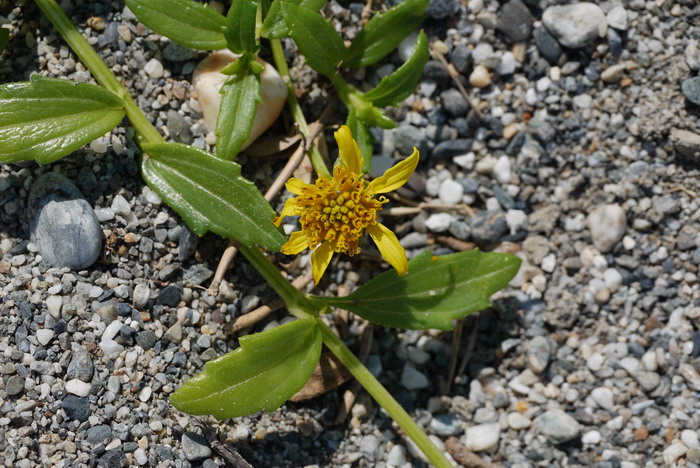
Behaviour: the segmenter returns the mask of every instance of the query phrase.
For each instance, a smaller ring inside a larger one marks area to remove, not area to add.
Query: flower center
[[[357,175],[340,166],[335,166],[333,177],[329,180],[324,177],[319,177],[314,185],[308,186],[298,198],[298,205],[305,209],[300,219],[302,230],[308,238],[310,247],[314,249],[323,241],[330,242],[335,253],[347,253],[351,256],[359,252],[359,241],[366,227],[375,224],[377,220],[377,213],[388,200],[384,197],[375,200],[372,194],[365,192],[365,182]]]

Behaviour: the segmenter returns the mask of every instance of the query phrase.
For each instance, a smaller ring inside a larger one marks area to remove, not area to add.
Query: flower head
[[[407,274],[408,266],[405,252],[393,232],[377,221],[377,213],[388,200],[384,196],[376,197],[376,195],[392,191],[404,185],[418,164],[419,156],[417,149],[407,158],[389,169],[381,176],[370,182],[364,180],[362,170],[364,161],[348,126],[343,126],[334,134],[339,147],[340,157],[334,168],[332,177],[320,176],[313,185],[292,177],[286,184],[287,189],[298,197],[288,199],[279,217],[275,218],[275,224],[280,225],[283,217],[300,215],[301,231],[293,232],[280,251],[286,254],[297,254],[308,248],[312,249],[312,266],[315,284],[319,282],[334,253],[346,253],[351,256],[358,253],[365,230],[376,243],[381,254],[396,270],[399,275]]]

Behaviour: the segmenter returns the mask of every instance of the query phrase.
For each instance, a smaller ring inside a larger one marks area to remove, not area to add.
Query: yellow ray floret
[[[334,169],[332,177],[320,176],[314,184],[307,184],[301,180],[292,178],[286,184],[287,189],[298,197],[287,200],[280,216],[274,219],[275,224],[280,225],[283,217],[300,215],[301,231],[292,233],[289,240],[282,248],[284,254],[296,254],[308,248],[312,249],[312,267],[315,284],[319,282],[331,260],[333,253],[346,253],[351,256],[359,252],[361,240],[366,230],[377,245],[381,254],[396,270],[399,275],[406,274],[408,267],[405,251],[393,232],[377,221],[377,214],[388,200],[382,196],[375,199],[375,195],[395,190],[406,183],[418,164],[419,154],[415,147],[412,155],[389,169],[380,177],[369,183],[363,179],[362,167],[364,163],[358,147],[347,126],[343,126],[334,134],[339,147],[340,158]]]

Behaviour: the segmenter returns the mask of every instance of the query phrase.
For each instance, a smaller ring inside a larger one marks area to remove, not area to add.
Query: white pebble
[[[109,221],[114,219],[115,215],[114,210],[110,208],[96,207],[94,211],[98,221],[103,222]]]
[[[517,412],[512,412],[507,415],[507,420],[508,424],[512,429],[517,430],[521,430],[530,427],[532,421],[527,417]]]
[[[529,106],[533,106],[537,104],[538,100],[537,94],[534,88],[528,88],[526,92],[525,97],[526,102]]]
[[[85,397],[89,395],[91,390],[91,385],[78,379],[73,379],[66,382],[65,386],[66,392],[81,397]]]
[[[508,156],[503,155],[498,158],[492,169],[493,175],[499,183],[504,184],[509,183],[511,179],[511,165]]]
[[[554,271],[556,267],[556,257],[554,253],[549,253],[549,254],[545,256],[542,260],[541,265],[542,270],[546,272],[550,273]]]
[[[596,430],[592,430],[587,432],[583,435],[581,439],[582,443],[586,444],[590,444],[594,445],[599,443],[602,439],[601,433]]]
[[[477,65],[472,72],[469,77],[469,81],[470,85],[479,88],[483,88],[489,86],[491,83],[491,78],[487,68],[482,65]]]
[[[448,179],[442,182],[439,189],[438,195],[441,203],[449,205],[453,205],[461,202],[464,191],[463,185],[456,181]]]
[[[601,369],[605,359],[601,354],[596,352],[589,357],[587,361],[587,366],[591,371],[596,372]]]
[[[469,152],[470,153],[453,157],[453,162],[459,166],[467,170],[471,170],[474,166],[476,158],[475,153]]]
[[[663,458],[664,462],[668,465],[672,465],[688,451],[688,449],[682,442],[676,441],[666,448],[663,452]]]
[[[139,448],[134,451],[134,457],[139,465],[146,465],[148,462],[148,458],[146,453],[144,449],[140,448]]]
[[[127,200],[121,195],[116,195],[113,200],[111,207],[114,212],[119,215],[126,215],[131,213],[131,208]]]
[[[582,94],[575,96],[573,99],[574,104],[579,108],[585,109],[589,108],[592,102],[592,98],[590,95],[586,94]]]
[[[149,400],[152,394],[152,388],[147,386],[142,389],[139,393],[138,397],[139,397],[140,401],[145,402]]]
[[[60,318],[61,310],[63,302],[63,297],[56,295],[52,295],[47,297],[45,302],[49,313],[53,318],[58,319]]]
[[[434,232],[443,232],[447,230],[455,219],[453,216],[447,213],[435,213],[425,220],[425,226],[430,230]]]
[[[104,331],[100,340],[105,341],[112,340],[119,332],[121,330],[122,324],[119,320],[115,320],[110,323]]]
[[[144,71],[153,79],[157,79],[162,77],[164,73],[164,68],[161,62],[154,58],[149,60],[144,67]]]
[[[510,230],[511,235],[515,235],[519,230],[524,228],[527,224],[527,215],[524,211],[520,210],[509,210],[506,212],[505,219],[507,224]]]
[[[123,351],[124,347],[113,340],[102,340],[99,345],[105,356],[106,357],[111,357],[112,355],[117,354]]]
[[[467,449],[476,452],[488,450],[496,446],[498,443],[500,436],[500,423],[488,423],[469,427],[465,432],[465,445]]]
[[[698,439],[698,435],[696,431],[690,429],[682,430],[681,437],[682,442],[689,448],[700,450],[700,443]]]
[[[41,345],[46,346],[52,339],[54,335],[54,334],[53,330],[47,329],[41,329],[37,330],[36,335],[37,339]]]
[[[591,396],[596,403],[602,408],[611,412],[614,408],[613,395],[612,389],[605,387],[599,387],[591,390]]]
[[[606,285],[611,291],[615,291],[621,286],[623,278],[619,271],[613,268],[609,268],[604,271],[603,275],[603,279]]]
[[[588,215],[588,224],[595,247],[602,252],[606,253],[611,250],[614,246],[623,236],[627,227],[627,222],[625,212],[619,205],[613,204],[599,206]]]
[[[498,66],[497,70],[500,75],[504,76],[513,74],[516,70],[517,64],[515,57],[513,53],[508,51],[502,55],[501,60]]]

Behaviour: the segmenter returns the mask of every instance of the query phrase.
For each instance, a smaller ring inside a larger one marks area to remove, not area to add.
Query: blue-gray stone
[[[90,414],[90,406],[88,397],[79,397],[72,395],[67,395],[62,402],[62,407],[69,418],[75,420],[82,422],[87,421]]]
[[[111,436],[111,430],[109,426],[105,425],[99,425],[87,429],[86,434],[85,440],[90,444],[95,444],[103,442]]]
[[[700,76],[697,76],[684,80],[682,84],[682,91],[685,97],[691,102],[696,105],[700,105]]]
[[[98,220],[92,208],[75,185],[61,174],[52,172],[44,175],[35,182],[29,195],[28,205],[30,218],[30,238],[46,261],[56,267],[68,267],[74,270],[80,270],[91,266],[98,258],[101,252],[103,234]]]
[[[211,456],[212,451],[204,437],[198,434],[191,432],[186,432],[182,438],[182,449],[185,456],[188,461],[196,461],[203,460]]]
[[[423,156],[428,148],[428,141],[423,129],[418,128],[411,125],[405,125],[396,129],[394,137],[395,145],[395,149],[401,154],[410,155],[414,146],[416,147]]]
[[[497,28],[500,32],[507,36],[512,42],[520,42],[527,41],[531,35],[534,18],[525,4],[520,0],[511,0],[501,8]]]

